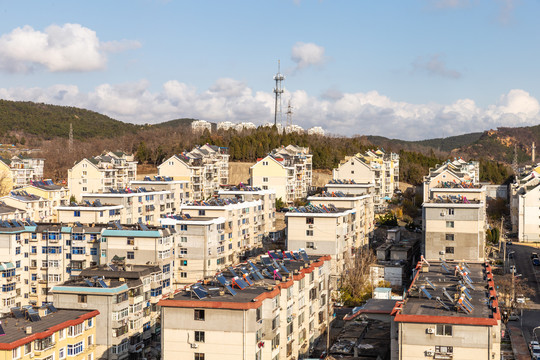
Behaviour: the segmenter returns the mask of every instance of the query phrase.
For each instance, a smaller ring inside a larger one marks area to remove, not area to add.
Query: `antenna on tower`
[[[291,105],[291,101],[289,98],[287,111],[286,116],[287,114],[287,125],[289,128],[290,130],[292,127],[292,118],[293,110],[292,112],[293,107]]]
[[[279,102],[279,113],[281,118],[281,94],[284,92],[282,88],[282,82],[284,79],[284,75],[280,73],[280,60],[278,60],[278,71],[274,77],[273,76],[274,81],[275,79],[276,85],[273,91],[274,91],[275,95],[275,112],[274,125],[277,126],[278,104],[278,100]]]
[[[69,151],[72,151],[73,147],[73,130],[72,123],[70,123],[69,140]]]

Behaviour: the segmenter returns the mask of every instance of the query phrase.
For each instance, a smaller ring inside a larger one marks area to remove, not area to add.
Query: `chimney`
[[[31,335],[32,333],[32,326],[26,326],[26,328],[25,332],[27,335]]]

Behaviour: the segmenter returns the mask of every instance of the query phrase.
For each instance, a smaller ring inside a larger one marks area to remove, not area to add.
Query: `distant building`
[[[22,191],[13,190],[6,196],[0,198],[0,200],[7,205],[18,209],[25,212],[27,217],[36,222],[49,222],[53,221],[54,215],[54,209],[52,205],[52,201],[39,196]]]
[[[226,130],[233,129],[235,125],[235,124],[229,121],[224,121],[226,122],[221,122],[217,123],[217,130]]]
[[[313,135],[324,136],[325,134],[325,132],[323,128],[318,126],[314,127],[313,127],[307,130],[308,135]]]
[[[540,241],[540,167],[537,167],[529,173],[524,175],[517,175],[515,180],[510,186],[510,216],[512,227],[512,232],[517,234],[520,242],[535,242]]]
[[[374,184],[374,192],[373,197],[376,211],[381,213],[386,207],[386,202],[392,198],[395,190],[399,188],[399,155],[394,153],[386,153],[381,149],[373,151],[369,150],[363,154],[357,154],[351,157],[347,157],[336,169],[333,169],[333,180],[338,181],[361,184]]]
[[[0,340],[0,357],[4,359],[95,359],[95,348],[97,332],[96,321],[99,311],[83,309],[79,310],[57,309],[53,306],[44,306],[37,308],[14,308],[11,314],[0,319],[4,333]]]
[[[251,122],[241,122],[243,123],[239,123],[234,126],[235,130],[239,131],[248,130],[254,130],[257,128],[255,124]]]
[[[394,323],[391,339],[392,349],[392,359],[414,360],[427,358],[440,359],[501,359],[501,316],[491,266],[487,264],[471,264],[443,262],[418,263],[413,281],[403,301],[397,302],[393,311]]]
[[[130,187],[137,188],[143,188],[152,191],[166,191],[170,192],[173,205],[169,212],[174,213],[179,212],[182,204],[193,199],[189,181],[185,180],[173,180],[172,178],[164,176],[155,176],[152,178],[146,176],[143,180],[130,181]]]
[[[239,358],[254,359],[299,359],[307,356],[309,349],[324,332],[333,309],[328,305],[330,269],[327,256],[303,258],[293,258],[291,253],[291,260],[277,260],[278,270],[273,267],[272,259],[267,255],[261,257],[261,262],[252,262],[249,269],[245,266],[239,266],[222,272],[220,277],[193,285],[169,298],[161,300],[158,304],[161,308],[162,330],[161,342],[162,360],[189,359],[208,359],[235,360]],[[262,276],[254,278],[255,268]],[[242,282],[247,276],[249,283]],[[278,284],[274,278],[282,279]],[[278,263],[286,267],[286,271]]]
[[[433,187],[441,187],[446,185],[451,186],[457,183],[461,184],[465,187],[472,185],[478,185],[480,182],[480,178],[479,161],[471,161],[467,162],[461,158],[452,160],[448,160],[443,164],[429,170],[429,175],[424,176],[423,185],[423,195],[424,201],[430,197],[430,189]]]
[[[13,187],[19,187],[27,185],[33,180],[43,180],[44,159],[40,158],[34,158],[22,155],[17,155],[19,156],[14,156],[8,160],[2,159],[1,161],[5,162],[10,168],[12,173],[13,183]]]
[[[191,127],[193,132],[197,133],[201,133],[207,130],[210,132],[212,131],[212,125],[210,122],[203,120],[196,120],[191,123]]]
[[[292,204],[297,199],[305,198],[312,185],[312,155],[309,151],[309,148],[305,148],[294,145],[288,145],[274,150],[264,158],[258,160],[250,169],[250,185],[261,188],[264,190],[269,189],[275,190],[277,198],[288,204]]]
[[[290,125],[286,125],[284,129],[285,133],[297,133],[301,134],[305,131],[301,126],[294,124]]]
[[[191,195],[190,199],[197,201],[207,199],[213,196],[215,192],[219,190],[220,186],[228,184],[229,174],[228,172],[229,162],[228,148],[225,148],[207,144],[202,146],[194,148],[190,152],[174,155],[158,166],[158,175],[171,178],[174,180],[181,180],[188,181],[190,187]]]
[[[137,161],[135,161],[133,155],[128,155],[122,152],[110,152],[91,158],[86,158],[75,164],[72,168],[68,170],[68,187],[71,194],[80,202],[82,193],[94,193],[111,191],[109,189],[120,189],[128,187],[130,181],[136,180],[137,172]]]

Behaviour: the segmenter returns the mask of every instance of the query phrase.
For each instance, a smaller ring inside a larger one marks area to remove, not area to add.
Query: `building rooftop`
[[[48,180],[34,181],[30,181],[30,185],[31,185],[40,189],[48,191],[51,191],[64,189],[64,187],[59,185],[54,184],[52,180]]]
[[[493,324],[495,320],[500,319],[500,314],[490,266],[476,263],[472,264],[440,261],[442,262],[420,263],[416,267],[412,284],[406,294],[405,300],[397,305],[395,310],[399,313],[394,320],[406,322],[423,322],[467,324]]]
[[[241,199],[235,198],[211,198],[211,199],[204,201],[197,201],[195,200],[191,202],[187,202],[184,206],[207,206],[211,207],[212,206],[221,207],[229,205],[234,205],[239,204],[245,202]]]
[[[53,306],[38,308],[27,307],[13,308],[10,316],[0,318],[1,326],[6,334],[0,337],[0,349],[4,350],[8,350],[47,336],[60,329],[81,323],[85,320],[99,315],[99,311],[95,310],[83,310],[57,309]],[[31,333],[27,335],[26,331],[27,327],[31,327]]]
[[[459,194],[458,195],[454,195],[442,196],[438,195],[433,198],[426,201],[423,203],[438,204],[479,204],[483,203],[479,200],[467,199],[467,197]]]
[[[259,260],[253,259],[241,264],[228,268],[211,279],[205,279],[204,284],[200,282],[187,286],[184,290],[177,293],[171,298],[162,301],[158,304],[162,306],[193,307],[215,307],[235,309],[258,307],[256,303],[266,292],[273,297],[279,284],[286,286],[293,276],[313,271],[314,267],[319,266],[325,261],[329,260],[329,256],[311,256],[306,254],[305,250],[301,249],[297,251],[269,251],[267,255],[262,255]]]
[[[331,213],[336,214],[345,212],[351,209],[342,208],[338,208],[332,204],[322,205],[317,205],[307,204],[309,205],[298,207],[294,207],[292,206],[288,208],[287,216],[293,213],[299,213],[320,214],[326,214]]]
[[[481,184],[474,184],[471,179],[466,181],[457,182],[449,181],[445,181],[437,183],[437,185],[433,188],[437,189],[441,188],[446,189],[480,189],[485,185]]]
[[[368,197],[367,195],[349,194],[341,192],[343,191],[339,191],[333,192],[323,191],[322,193],[311,196],[308,198],[315,198],[313,199],[320,198],[342,198],[347,199],[358,198],[362,197],[363,198]]]
[[[38,201],[43,199],[42,197],[32,194],[30,194],[23,190],[17,191],[14,190],[9,193],[9,196],[18,200],[29,202]]]

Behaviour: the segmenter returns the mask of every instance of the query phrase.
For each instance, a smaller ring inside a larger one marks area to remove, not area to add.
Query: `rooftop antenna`
[[[70,123],[69,140],[69,151],[71,152],[73,148],[73,130],[72,123]]]
[[[275,95],[275,112],[274,125],[277,126],[278,104],[278,100],[279,102],[279,113],[281,118],[281,94],[284,92],[282,88],[282,82],[284,79],[284,75],[280,73],[280,60],[278,60],[278,71],[274,77],[273,76],[274,81],[275,79],[276,85],[273,91],[274,91]]]

